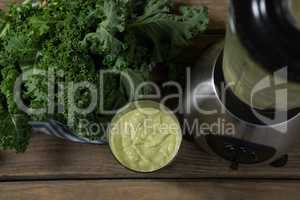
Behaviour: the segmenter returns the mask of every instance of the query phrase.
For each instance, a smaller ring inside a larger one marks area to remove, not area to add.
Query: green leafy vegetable
[[[29,122],[29,118],[26,114],[20,113],[11,113],[7,110],[5,108],[5,104],[1,101],[3,101],[3,98],[1,98],[0,111],[0,144],[0,148],[6,150],[15,150],[18,152],[24,152],[29,142],[31,130],[31,128],[28,122]]]
[[[70,128],[79,135],[95,139],[95,135],[86,129],[82,129],[82,119],[97,123],[108,123],[112,116],[104,115],[99,107],[93,112],[84,115],[76,113],[71,115],[74,105],[68,106],[70,102],[67,95],[63,95],[57,91],[59,87],[64,94],[68,94],[69,84],[87,81],[99,87],[99,72],[106,69],[115,70],[128,74],[133,80],[135,88],[142,82],[150,80],[151,66],[160,63],[169,63],[171,67],[172,60],[184,46],[188,45],[193,37],[206,30],[208,22],[207,9],[203,7],[192,7],[182,6],[175,13],[172,1],[166,0],[58,0],[38,1],[34,5],[29,0],[21,4],[11,6],[8,12],[0,11],[0,69],[2,77],[0,84],[1,94],[4,98],[4,102],[7,109],[2,109],[0,121],[4,126],[0,126],[0,139],[2,148],[23,151],[28,143],[29,134],[26,128],[20,128],[27,120],[26,115],[20,112],[14,101],[14,83],[18,76],[26,72],[30,75],[23,85],[22,98],[31,109],[47,108],[49,103],[48,90],[48,76],[35,74],[40,70],[56,73],[56,81],[53,86],[57,92],[51,98],[63,100],[55,105],[55,113],[49,114],[30,114],[30,120],[47,120],[52,117],[64,123],[70,120],[73,122]],[[127,103],[131,96],[128,84],[120,74],[106,76],[103,96],[104,109],[117,109]],[[76,92],[75,99],[71,103],[80,108],[86,108],[90,103],[90,93],[83,89]],[[149,93],[146,88],[142,93]],[[57,109],[64,104],[64,109]]]

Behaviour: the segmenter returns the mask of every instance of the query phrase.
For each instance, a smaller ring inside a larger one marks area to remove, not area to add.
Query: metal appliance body
[[[260,164],[271,164],[280,166],[286,163],[287,159],[286,154],[288,150],[299,136],[300,124],[300,115],[296,112],[290,114],[289,118],[285,121],[267,125],[263,123],[254,115],[253,110],[247,105],[242,102],[229,91],[226,92],[226,104],[219,90],[220,84],[224,82],[222,70],[222,57],[223,43],[219,43],[210,48],[200,59],[197,65],[191,69],[191,83],[190,91],[186,92],[185,101],[185,118],[191,128],[195,124],[195,120],[198,120],[199,129],[194,129],[192,133],[196,142],[206,151],[210,153],[221,157],[231,163],[234,169],[241,164],[253,165]],[[233,134],[227,134],[225,129],[228,124],[234,127]],[[212,125],[216,125],[218,123],[222,130],[214,131],[214,128],[206,128]],[[212,111],[212,109],[218,112],[208,114],[204,111]],[[198,112],[200,108],[203,112]],[[205,129],[200,129],[204,125]]]

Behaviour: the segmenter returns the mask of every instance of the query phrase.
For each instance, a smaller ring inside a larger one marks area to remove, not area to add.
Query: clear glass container
[[[272,51],[277,48],[276,43],[270,43],[274,45],[264,49],[256,47],[264,43],[256,40],[256,36],[245,33],[241,33],[241,30],[236,27],[242,23],[248,23],[238,19],[241,12],[237,12],[231,4],[229,22],[226,35],[223,64],[223,68],[225,79],[233,93],[245,103],[256,109],[263,110],[275,109],[286,110],[294,109],[300,107],[300,82],[295,81],[288,78],[287,70],[283,69],[288,66],[278,66],[274,67],[272,63],[261,62],[260,58],[262,55],[271,56],[270,60],[272,61],[272,56],[268,55],[268,51]],[[289,17],[289,21],[300,28],[300,0],[286,0],[282,1],[276,1],[285,7],[285,12]],[[249,26],[249,30],[257,29],[266,30],[271,29],[274,24],[262,24],[258,16],[267,5],[259,5],[253,0],[249,10],[253,15],[253,21],[257,21],[257,23],[242,25],[245,27]],[[266,43],[273,39],[273,35],[269,34],[270,38],[264,37]],[[274,22],[271,16],[263,16],[271,22]],[[283,30],[277,29],[281,32],[287,32],[290,30],[282,29]],[[277,37],[279,42],[284,38]],[[281,55],[281,51],[277,51],[277,55]],[[282,54],[286,53],[282,49]],[[258,57],[253,54],[259,54]],[[277,56],[273,56],[274,60]],[[258,39],[260,37],[258,32]],[[254,46],[256,42],[258,45]]]

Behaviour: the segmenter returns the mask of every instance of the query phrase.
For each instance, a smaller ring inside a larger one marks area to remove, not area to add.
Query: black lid
[[[231,0],[231,9],[235,29],[241,42],[248,50],[255,60],[267,69],[273,71],[287,66],[289,73],[289,79],[297,81],[300,81],[300,30],[291,19],[287,0]]]

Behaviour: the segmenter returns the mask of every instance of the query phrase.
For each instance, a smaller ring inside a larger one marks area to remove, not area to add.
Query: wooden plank
[[[0,9],[4,9],[8,6],[6,5],[10,5],[11,3],[18,2],[16,3],[23,1],[21,0],[0,0]]]
[[[286,178],[293,179],[300,178],[300,141],[297,146],[290,154],[290,162],[285,168],[274,168],[267,166],[243,167],[238,171],[231,171],[227,163],[213,156],[208,155],[200,150],[191,142],[185,140],[179,154],[175,161],[169,166],[155,173],[144,174],[131,172],[119,165],[112,155],[108,146],[104,146],[75,144],[41,134],[34,134],[31,144],[28,150],[25,154],[16,154],[12,152],[5,152],[0,153],[0,180],[50,179],[95,178],[172,178],[229,178]]]
[[[254,182],[232,181],[220,182],[222,181],[190,182],[176,182],[130,181],[125,180],[123,181],[69,181],[33,182],[0,183],[0,199],[13,199],[32,200],[36,199],[43,200],[54,200],[77,199],[94,200],[95,198],[103,200],[119,199],[126,200],[138,199],[147,200],[172,200],[176,199],[181,200],[191,200],[198,199],[205,200],[218,199],[235,200],[239,199],[246,200],[284,200],[299,199],[300,191],[300,182]]]
[[[209,11],[210,20],[210,24],[209,29],[212,30],[223,30],[225,27],[226,20],[227,18],[228,0],[173,0],[178,4],[198,5],[204,5],[208,7]],[[0,9],[5,7],[6,0],[0,0]],[[17,1],[22,1],[20,0],[14,0]]]

